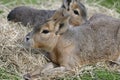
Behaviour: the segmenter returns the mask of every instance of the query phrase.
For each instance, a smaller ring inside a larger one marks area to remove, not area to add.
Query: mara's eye
[[[79,15],[79,12],[77,10],[73,10],[73,12],[77,15]]]
[[[44,30],[43,29],[42,33],[46,34],[50,32],[48,30]]]

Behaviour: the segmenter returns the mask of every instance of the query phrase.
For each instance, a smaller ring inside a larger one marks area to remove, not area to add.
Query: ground
[[[25,5],[39,9],[57,9],[60,7],[61,1],[62,0],[0,0],[0,80],[22,80],[22,77],[25,73],[33,71],[37,68],[41,68],[47,62],[44,57],[41,53],[43,53],[39,50],[26,50],[23,46],[23,40],[24,36],[32,29],[29,27],[25,27],[20,24],[16,23],[12,23],[7,21],[7,16],[10,11],[15,7],[18,6]],[[86,66],[79,70],[77,70],[75,74],[71,76],[67,76],[69,75],[59,78],[61,77],[55,78],[58,80],[120,80],[120,72],[118,69],[114,68],[109,68],[103,63],[98,64],[89,66]],[[120,17],[119,11],[120,12],[119,8],[120,6],[118,5],[120,2],[119,0],[100,0],[102,1],[95,0],[91,0],[85,1],[87,0],[81,0],[83,4],[87,7],[88,17],[91,17],[93,14],[98,13],[102,13],[118,18]],[[113,5],[114,3],[114,7]]]

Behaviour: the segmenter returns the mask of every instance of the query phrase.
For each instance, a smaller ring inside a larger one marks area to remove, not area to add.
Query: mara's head
[[[86,7],[79,1],[81,0],[63,0],[63,3],[62,8],[65,8],[66,9],[68,14],[71,16],[70,19],[70,24],[76,26],[78,26],[87,21],[87,14]]]
[[[68,28],[69,22],[68,24],[69,16],[69,15],[64,14],[64,10],[63,12],[64,9],[59,9],[59,10],[55,12],[55,14],[42,25],[40,26],[38,25],[34,27],[33,31],[32,31],[26,35],[24,42],[26,43],[24,43],[26,47],[39,48],[47,50],[52,50],[56,45],[59,38]]]

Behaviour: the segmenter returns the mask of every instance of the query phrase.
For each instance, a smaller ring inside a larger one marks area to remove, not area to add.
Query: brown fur
[[[25,44],[28,44],[28,42],[31,46],[28,45],[28,47],[39,48],[41,48],[49,52],[50,53],[50,57],[53,63],[58,64],[60,67],[64,67],[64,68],[62,68],[63,72],[65,68],[65,70],[71,70],[75,68],[77,66],[82,67],[80,66],[91,64],[98,62],[105,61],[114,61],[119,59],[120,55],[120,19],[117,19],[106,15],[100,14],[93,15],[87,22],[79,27],[70,27],[68,22],[69,18],[68,16],[61,14],[62,15],[58,14],[61,16],[56,19],[54,19],[54,14],[50,21],[46,22],[44,25],[37,27],[40,28],[38,32],[34,32],[35,28],[32,32],[30,32],[29,36],[30,36],[29,40],[25,40]],[[50,32],[46,33],[43,33],[44,30],[48,30]],[[43,45],[44,43],[44,47],[41,47],[41,43]],[[35,44],[39,45],[40,46],[35,46]],[[60,25],[60,24],[65,24],[61,26]],[[59,30],[60,32],[56,34]],[[56,11],[55,15],[57,13]],[[62,12],[64,12],[63,10]],[[62,31],[62,35],[61,33]],[[64,29],[61,29],[62,28]]]
[[[7,17],[8,21],[19,22],[20,22],[25,26],[27,26],[29,24],[30,26],[34,26],[38,24],[41,25],[48,19],[53,15],[56,10],[40,10],[32,8],[25,6],[21,6],[17,7],[12,10],[11,11],[8,15]],[[78,4],[76,1],[76,4],[74,4],[71,2],[68,1],[70,0],[64,0],[65,2],[64,1],[62,5],[62,8],[66,8],[64,7],[63,6],[65,5],[71,7],[70,12],[69,10],[66,14],[71,13],[70,15],[71,15],[70,23],[73,25],[77,26],[80,25],[86,21],[87,15],[86,9],[82,3],[78,2]],[[77,15],[73,12],[74,8],[73,6],[72,8],[73,5],[78,6],[77,8],[78,10],[76,11],[80,14],[79,15]],[[67,5],[67,3],[68,2],[72,5]],[[81,16],[80,12],[81,13],[83,14]],[[73,1],[75,0],[71,0]]]

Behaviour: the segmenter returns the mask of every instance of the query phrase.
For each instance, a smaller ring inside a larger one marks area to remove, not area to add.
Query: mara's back
[[[82,25],[81,26],[83,27],[79,27],[75,28],[76,35],[74,39],[74,40],[76,44],[76,48],[79,50],[76,50],[78,54],[83,54],[81,55],[80,55],[81,60],[85,60],[84,62],[86,61],[87,63],[91,62],[95,62],[99,61],[103,59],[103,60],[107,59],[105,60],[110,60],[111,58],[111,60],[115,59],[120,55],[119,51],[120,52],[119,46],[120,44],[120,28],[119,30],[120,26],[120,20],[118,19],[112,18],[112,17],[101,14],[97,14],[95,15],[91,18],[90,19],[89,21]]]
[[[93,16],[87,22],[79,27],[72,27],[67,30],[63,35],[62,38],[62,42],[61,40],[60,45],[63,44],[70,46],[72,46],[72,49],[71,47],[66,50],[70,50],[72,55],[79,57],[80,63],[83,64],[89,64],[101,61],[114,60],[115,60],[119,57],[120,53],[120,47],[119,49],[120,41],[120,24],[120,20],[112,17],[101,14],[97,14]]]

